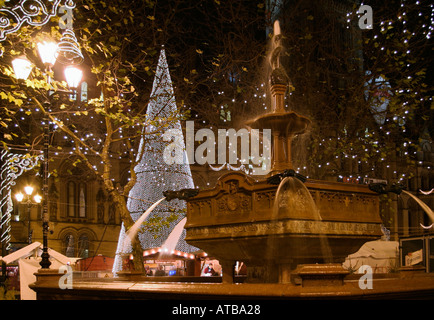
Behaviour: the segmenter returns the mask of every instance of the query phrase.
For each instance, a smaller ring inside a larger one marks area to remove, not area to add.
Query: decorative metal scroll
[[[0,8],[0,41],[5,40],[8,34],[14,33],[20,29],[22,25],[26,23],[33,26],[44,26],[51,18],[57,14],[57,10],[61,2],[63,1],[63,5],[68,11],[75,8],[75,2],[72,0],[21,0],[16,4],[10,7],[7,5],[12,1],[8,0],[5,0],[5,5]],[[66,28],[71,28],[70,26],[71,16],[64,15],[61,21],[65,23],[65,17],[68,19],[66,23]]]
[[[34,168],[43,157],[42,155],[34,157],[18,154],[14,154],[10,153],[6,150],[2,150],[0,154],[0,159],[2,164],[1,169],[1,180],[0,184],[1,198],[0,202],[1,218],[1,233],[0,238],[2,245],[6,250],[10,250],[10,233],[11,227],[10,223],[11,217],[11,213],[13,210],[13,204],[11,194],[11,186],[15,185],[15,181],[23,172]]]
[[[15,32],[20,29],[23,24],[26,23],[33,26],[43,26],[49,21],[51,17],[55,16],[57,11],[58,6],[61,0],[50,0],[46,1],[40,0],[20,0],[18,4],[16,4],[12,7],[8,7],[7,4],[11,1],[6,0],[4,5],[0,10],[0,41],[5,40],[7,35]]]
[[[57,10],[61,15],[59,21],[59,28],[65,30],[59,43],[57,53],[59,62],[66,64],[80,64],[84,59],[79,47],[72,27],[73,21],[73,17],[72,10],[77,6],[73,0],[21,0],[16,4],[10,7],[6,6],[11,0],[5,0],[6,5],[0,8],[0,41],[5,40],[8,34],[18,31],[24,23],[34,26],[44,26],[50,19],[50,18],[57,15]],[[0,57],[4,53],[0,50]]]

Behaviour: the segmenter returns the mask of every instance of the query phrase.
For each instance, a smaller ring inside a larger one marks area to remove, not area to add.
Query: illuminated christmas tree
[[[164,49],[162,49],[160,55],[147,112],[147,119],[150,124],[146,128],[140,144],[138,158],[143,151],[142,159],[135,168],[137,176],[137,182],[129,193],[128,206],[132,219],[136,221],[153,204],[164,197],[163,192],[169,190],[179,190],[185,188],[195,188],[185,152],[183,164],[167,164],[164,158],[164,149],[171,143],[163,140],[163,133],[170,129],[182,130],[175,100],[174,92]],[[158,248],[162,247],[164,243],[174,228],[185,216],[186,204],[184,200],[171,200],[170,202],[163,200],[152,212],[145,221],[146,227],[139,232],[139,238],[143,249]],[[122,257],[131,252],[131,245],[124,245],[126,235],[124,226],[122,224],[113,270],[114,274],[122,269]],[[185,241],[185,229],[181,235],[175,249],[184,252],[192,252],[198,249],[189,245]],[[154,225],[166,224],[164,228],[155,233]]]

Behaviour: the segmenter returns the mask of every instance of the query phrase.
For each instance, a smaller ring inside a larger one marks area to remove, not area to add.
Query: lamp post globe
[[[26,80],[28,77],[33,67],[32,63],[24,56],[20,56],[22,57],[15,58],[12,62],[12,66],[17,79]]]
[[[41,59],[44,64],[49,66],[50,67],[51,67],[55,64],[56,60],[56,55],[57,45],[55,42],[45,41],[37,44],[39,54]]]
[[[81,70],[74,66],[67,66],[64,71],[65,77],[68,84],[69,88],[74,89],[76,89],[78,86],[82,78],[83,73],[82,70]]]

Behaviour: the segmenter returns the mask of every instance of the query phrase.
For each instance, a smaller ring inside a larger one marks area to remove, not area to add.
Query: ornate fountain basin
[[[187,200],[186,242],[202,249],[210,255],[218,259],[227,271],[237,261],[242,261],[248,266],[248,279],[252,282],[282,282],[289,281],[289,274],[299,263],[343,262],[346,256],[356,251],[366,241],[377,239],[381,236],[381,220],[379,214],[379,195],[369,190],[368,186],[312,180],[305,183],[321,215],[322,220],[314,219],[309,212],[287,211],[276,215],[273,209],[277,186],[269,184],[264,180],[256,180],[242,173],[232,172],[221,177],[214,188],[201,191],[195,196]]]

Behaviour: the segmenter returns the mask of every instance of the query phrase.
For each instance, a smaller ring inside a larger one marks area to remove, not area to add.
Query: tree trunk
[[[124,225],[126,232],[133,226],[134,222],[127,207],[127,203],[124,196],[116,189],[112,189],[111,193],[112,193],[114,203],[115,203],[118,210],[119,210],[121,219]],[[139,238],[137,234],[132,242],[132,248],[133,252],[132,252],[134,259],[133,258],[134,271],[140,271],[144,272],[143,255],[143,249],[140,242]]]

